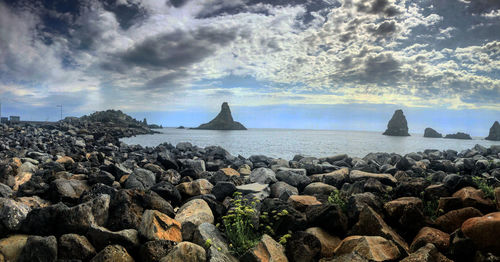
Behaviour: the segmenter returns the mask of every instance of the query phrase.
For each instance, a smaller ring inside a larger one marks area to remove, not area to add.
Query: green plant
[[[261,236],[254,224],[256,215],[256,200],[252,201],[242,197],[241,193],[236,192],[233,199],[231,200],[233,207],[227,214],[228,215],[222,217],[225,232],[228,239],[231,242],[230,247],[232,252],[239,256],[243,255],[248,250],[258,244]]]
[[[288,239],[291,238],[291,233],[287,233],[289,234],[286,234],[280,237],[278,242],[282,245],[285,246],[287,242]]]
[[[438,200],[436,199],[432,200],[423,200],[423,201],[424,210],[423,211],[424,215],[429,217],[433,220],[434,220],[440,215],[443,213],[443,210],[439,209],[438,211]]]
[[[338,206],[345,212],[347,209],[347,203],[346,196],[339,191],[340,190],[335,189],[330,195],[328,198],[328,202],[332,204],[334,204]]]
[[[488,184],[486,179],[482,177],[475,176],[473,177],[472,178],[473,182],[475,183],[477,187],[483,191],[486,197],[493,199],[494,199],[494,188]]]

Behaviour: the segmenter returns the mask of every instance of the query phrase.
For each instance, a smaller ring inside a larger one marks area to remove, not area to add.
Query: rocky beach
[[[68,118],[56,123],[34,124],[21,123],[0,126],[0,261],[290,261],[499,261],[500,250],[500,145],[487,148],[479,145],[462,152],[430,150],[402,155],[386,153],[371,153],[361,159],[343,154],[320,158],[297,155],[291,160],[269,158],[263,155],[234,156],[219,146],[200,148],[189,143],[165,144],[154,147],[131,146],[120,142],[120,138],[153,132],[145,123],[135,120],[119,111],[107,111],[80,118]],[[395,135],[407,136],[407,129],[402,128]]]

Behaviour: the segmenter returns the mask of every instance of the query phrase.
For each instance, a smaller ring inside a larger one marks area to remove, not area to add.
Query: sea
[[[240,155],[247,158],[253,155],[265,155],[269,157],[291,160],[295,155],[323,157],[339,154],[347,154],[352,157],[362,157],[372,152],[380,152],[395,153],[403,155],[412,152],[422,152],[426,149],[433,149],[444,150],[451,149],[459,152],[473,147],[477,144],[487,147],[494,145],[500,145],[500,141],[488,141],[483,138],[475,137],[471,140],[446,139],[442,138],[426,138],[421,134],[412,134],[408,137],[401,137],[383,136],[382,132],[360,131],[311,130],[277,129],[250,129],[243,131],[200,130],[168,128],[156,129],[160,134],[142,135],[121,139],[121,141],[129,145],[140,145],[146,147],[153,147],[165,142],[175,145],[180,142],[189,142],[194,145],[201,147],[216,145],[222,147],[235,156]]]

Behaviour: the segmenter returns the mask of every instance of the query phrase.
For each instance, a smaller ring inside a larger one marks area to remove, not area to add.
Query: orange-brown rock
[[[223,168],[219,170],[221,171],[227,176],[240,176],[240,173],[234,169],[232,168]]]
[[[6,238],[0,240],[0,254],[3,254],[5,261],[17,261],[23,249],[26,244],[28,236],[26,235],[13,235]]]
[[[56,162],[61,164],[65,166],[65,167],[70,166],[76,162],[70,157],[68,156],[63,156],[59,158],[56,161]]]
[[[482,216],[483,215],[480,211],[475,208],[471,207],[466,207],[459,209],[450,211],[447,213],[439,217],[435,221],[435,225],[441,230],[447,233],[451,233],[457,229],[460,228],[463,223],[468,219],[474,217]]]
[[[261,237],[261,240],[255,247],[245,254],[242,259],[243,261],[256,262],[289,262],[284,252],[285,251],[283,246],[275,241],[273,238],[265,234]]]
[[[362,257],[368,260],[373,261],[394,261],[401,257],[401,254],[397,246],[391,241],[379,236],[349,236],[343,240],[336,249],[335,252],[336,255],[341,255],[345,254],[356,253]]]
[[[330,235],[330,234],[321,228],[319,227],[317,227],[307,228],[306,232],[313,235],[320,241],[321,245],[321,256],[324,257],[331,257],[334,255],[334,251],[338,246],[340,244],[341,240],[339,237]]]
[[[149,240],[168,240],[176,242],[182,242],[181,224],[177,221],[162,213],[156,210],[146,210],[142,217],[142,221],[139,227],[139,233],[144,237]]]
[[[317,205],[321,205],[321,202],[318,201],[316,197],[307,195],[292,195],[287,200],[290,205],[296,209],[300,211],[304,211],[307,207]]]
[[[389,216],[389,217],[398,218],[402,216],[406,207],[409,205],[413,205],[417,208],[423,209],[423,204],[421,199],[414,197],[403,197],[387,202],[384,206],[384,208]]]
[[[461,229],[465,236],[469,237],[475,243],[478,248],[491,252],[497,255],[500,255],[500,212],[494,212],[481,217],[477,217],[471,218],[467,220],[462,224]]]
[[[160,262],[207,262],[207,256],[206,252],[204,248],[200,246],[190,242],[181,242],[174,247],[167,255],[160,260]]]
[[[14,178],[14,183],[13,190],[17,191],[21,185],[22,185],[30,180],[33,174],[30,172],[19,172]]]
[[[451,196],[461,198],[463,208],[464,207],[474,207],[484,212],[487,211],[492,211],[495,209],[495,205],[492,200],[485,198],[484,192],[482,190],[471,187],[464,187],[456,192]]]
[[[494,194],[496,203],[497,209],[500,209],[500,187],[496,187],[494,190]]]
[[[423,227],[418,233],[410,246],[410,250],[413,252],[417,251],[420,248],[424,246],[428,243],[434,244],[439,250],[444,252],[448,249],[449,245],[450,235],[444,232],[434,228],[428,227]]]

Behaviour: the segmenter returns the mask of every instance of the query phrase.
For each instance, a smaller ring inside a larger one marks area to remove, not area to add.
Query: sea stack
[[[497,121],[496,120],[490,129],[488,137],[484,138],[487,140],[498,141],[500,141],[500,123]]]
[[[426,128],[424,131],[424,137],[431,138],[442,138],[442,134],[437,132],[437,131],[431,128]]]
[[[411,136],[408,132],[408,128],[407,121],[401,109],[397,110],[396,110],[392,117],[387,126],[387,130],[383,133],[383,135],[392,136]]]
[[[209,123],[203,124],[196,128],[194,129],[216,130],[247,130],[242,124],[233,120],[229,106],[227,102],[224,102],[221,107],[221,110],[219,114],[211,121]]]
[[[458,132],[455,134],[447,134],[444,138],[454,139],[458,139],[471,140],[472,139],[470,135],[462,132]]]

